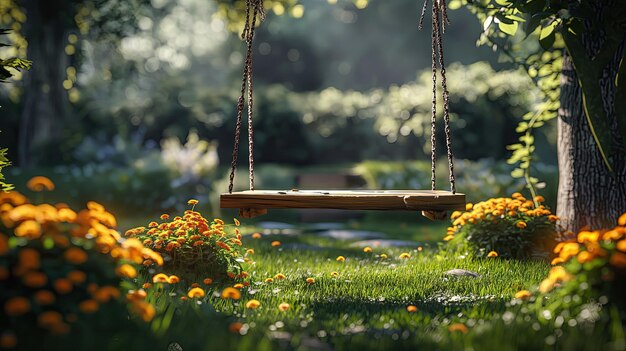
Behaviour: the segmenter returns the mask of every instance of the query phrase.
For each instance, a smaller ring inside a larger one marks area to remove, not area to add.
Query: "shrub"
[[[198,200],[189,200],[188,204],[193,206],[181,216],[177,216],[170,220],[170,214],[160,215],[161,223],[152,220],[147,227],[139,227],[128,230],[125,235],[139,240],[145,245],[162,254],[165,260],[165,267],[168,271],[184,273],[198,273],[199,269],[209,276],[218,278],[227,276],[232,277],[239,276],[242,272],[242,263],[248,260],[240,251],[246,252],[242,247],[241,236],[238,228],[231,229],[220,219],[207,220],[198,212],[194,210]],[[144,261],[144,265],[150,266],[153,262],[149,259]],[[239,226],[239,221],[235,219],[235,226]]]
[[[539,195],[532,200],[528,200],[519,193],[514,193],[511,198],[494,198],[475,204],[468,203],[465,212],[455,211],[451,216],[452,226],[448,228],[447,236],[443,239],[456,244],[467,245],[472,252],[479,256],[500,256],[506,258],[525,258],[544,255],[556,245],[557,231],[556,223],[558,218],[541,203],[545,200]]]
[[[132,280],[137,274],[137,268],[146,256],[161,264],[162,258],[135,239],[122,241],[121,235],[115,230],[116,218],[98,203],[89,202],[86,209],[76,212],[63,204],[32,204],[19,192],[0,193],[0,279],[3,287],[0,291],[0,308],[4,309],[0,317],[0,326],[3,331],[2,338],[22,349],[37,349],[43,340],[56,340],[56,335],[70,335],[64,339],[74,347],[82,341],[85,348],[99,348],[109,344],[109,340],[117,333],[140,328],[128,319],[129,310],[145,321],[149,321],[155,314],[154,308],[142,299],[126,299],[126,293],[135,287]],[[28,183],[29,187],[36,191],[53,189],[54,184],[46,177],[35,177]]]

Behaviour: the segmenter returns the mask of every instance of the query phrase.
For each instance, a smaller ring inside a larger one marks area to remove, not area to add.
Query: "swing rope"
[[[456,192],[454,169],[454,159],[451,142],[451,133],[449,111],[449,92],[447,88],[447,83],[443,49],[443,33],[445,33],[446,24],[450,24],[447,13],[447,8],[445,0],[432,0],[432,62],[431,66],[432,72],[432,83],[431,130],[431,189],[436,190],[436,115],[437,109],[436,105],[437,95],[437,62],[441,72],[441,83],[443,94],[443,112],[447,154],[449,169],[449,178],[451,191],[454,195]],[[423,29],[423,24],[429,0],[425,0],[422,9],[418,26],[419,30]]]
[[[446,73],[444,61],[442,33],[445,33],[446,24],[450,23],[448,18],[445,0],[432,0],[432,80],[433,84],[432,91],[431,122],[431,189],[436,191],[436,138],[437,86],[437,63],[441,72],[441,85],[443,92],[443,112],[447,154],[449,169],[449,177],[451,192],[456,193],[454,170],[454,157],[452,152],[449,107],[449,93],[447,87]],[[234,146],[232,157],[228,191],[232,194],[234,185],[234,179],[237,165],[244,107],[247,97],[248,130],[249,190],[254,190],[254,164],[253,149],[254,145],[253,116],[253,84],[252,77],[253,55],[253,42],[258,16],[261,22],[265,19],[265,13],[261,0],[246,0],[246,11],[244,28],[242,34],[242,38],[246,43],[246,55],[240,95],[237,104],[237,111]],[[418,27],[421,31],[423,23],[429,0],[425,0],[422,9]]]
[[[229,181],[229,193],[232,193],[234,185],[234,179],[237,166],[238,157],[242,123],[242,118],[247,91],[248,133],[248,142],[249,180],[249,189],[254,191],[254,158],[253,154],[254,144],[253,117],[253,84],[252,77],[253,55],[253,42],[258,16],[262,22],[265,18],[265,12],[262,4],[262,0],[246,0],[246,11],[244,28],[241,37],[246,43],[247,47],[241,89],[241,93],[237,105],[237,113],[234,144]]]

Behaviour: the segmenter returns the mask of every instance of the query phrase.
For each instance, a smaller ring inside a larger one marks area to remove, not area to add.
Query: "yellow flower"
[[[600,236],[600,232],[598,231],[580,231],[577,237],[577,241],[580,243],[595,243],[599,240]]]
[[[197,288],[193,288],[188,292],[187,296],[190,298],[201,298],[205,296],[205,292],[202,288],[196,287]]]
[[[515,225],[517,228],[524,229],[528,226],[527,225],[526,223],[522,221],[517,221]]]
[[[94,313],[99,309],[99,305],[97,301],[92,299],[82,301],[79,305],[79,308],[82,312],[87,313]]]
[[[265,281],[267,283],[272,283],[274,282],[273,278],[266,278]]]
[[[146,322],[148,322],[152,320],[156,312],[155,308],[149,303],[145,301],[137,301],[132,304],[132,309],[136,314],[140,316],[140,318]]]
[[[544,293],[546,293],[553,289],[555,283],[552,279],[546,278],[540,283],[539,288],[539,292]]]
[[[67,249],[64,253],[64,258],[70,263],[75,265],[79,265],[87,261],[88,257],[87,253],[83,250],[77,247],[72,247]]]
[[[622,227],[626,226],[626,213],[622,214],[618,219],[618,225],[620,226],[624,226]]]
[[[287,311],[290,307],[291,306],[287,303],[281,303],[280,305],[279,303],[278,309],[281,311]]]
[[[152,284],[148,282],[147,282],[142,285],[142,289],[150,289],[152,286]]]
[[[168,283],[171,284],[176,284],[180,282],[180,278],[179,277],[175,275],[172,275],[168,277]]]
[[[473,206],[473,204],[471,203],[467,203],[466,206],[466,211],[468,211],[472,210]]]
[[[48,178],[43,176],[35,176],[28,181],[26,185],[30,190],[38,192],[46,190],[50,191],[54,190],[55,186],[53,182]]]
[[[367,246],[363,248],[363,252],[367,253],[371,253],[372,252],[372,248],[368,246]]]
[[[261,304],[260,301],[253,299],[251,300],[249,300],[246,304],[246,308],[250,309],[254,309],[258,308]]]
[[[258,233],[254,233],[250,236],[254,239],[260,239],[262,237],[261,233],[260,233],[256,232]]]
[[[334,271],[329,274],[333,277],[338,277],[339,275],[339,273],[335,271]]]
[[[616,248],[619,250],[623,252],[626,252],[626,239],[622,240],[621,239],[618,243],[617,241]]]
[[[534,197],[534,201],[539,202],[537,203],[545,202],[545,200],[543,196],[539,195],[538,195]]]
[[[190,205],[194,205],[198,204],[199,201],[195,199],[192,199],[188,200],[187,204]]]
[[[9,316],[18,316],[22,315],[26,313],[30,310],[31,305],[28,299],[21,297],[14,297],[7,300],[4,306],[5,313]]]
[[[168,220],[170,217],[170,215],[168,214],[162,214],[160,217],[161,220]]]
[[[236,284],[235,285],[234,283],[233,288],[237,289],[241,289],[245,286],[243,284],[239,283]]]
[[[153,276],[153,283],[167,283],[169,278],[166,274],[160,273]]]
[[[307,278],[306,279],[306,283],[310,284],[314,284],[315,283],[315,279],[311,277]]]
[[[490,251],[487,256],[487,257],[491,258],[494,257],[498,257],[498,253],[495,251]]]
[[[234,223],[236,226],[240,226],[240,221],[236,218],[234,218]]]
[[[336,261],[340,262],[344,262],[345,261],[345,257],[343,256],[338,256],[336,259]]]
[[[416,249],[420,252],[423,251],[423,247],[421,246],[420,246]]]
[[[245,252],[250,255],[251,255],[255,253],[254,249],[249,249]]]
[[[406,308],[408,312],[413,313],[413,312],[417,312],[417,307],[413,305],[408,305],[410,306],[406,306],[408,307]]]
[[[460,323],[455,323],[451,325],[448,328],[449,331],[452,332],[458,331],[464,334],[468,332],[468,329],[464,324]]]
[[[383,253],[384,254],[380,254],[380,258],[383,260],[386,260],[388,257],[388,255]]]
[[[280,273],[276,274],[274,277],[274,279],[279,280],[287,279],[286,278],[286,276],[284,274]]]
[[[409,253],[403,252],[405,253],[401,253],[399,257],[401,259],[410,259],[411,257]]]
[[[272,247],[277,247],[281,246],[281,242],[279,241],[273,241],[271,244]]]
[[[521,290],[516,293],[515,296],[516,299],[524,300],[528,300],[532,295],[530,291],[526,290]]]
[[[454,235],[448,235],[444,237],[443,240],[446,241],[452,241],[450,240],[454,239]]]
[[[228,287],[222,291],[221,296],[222,299],[232,299],[236,300],[240,299],[241,295],[240,291],[234,288]]]
[[[551,222],[557,222],[559,219],[559,217],[555,215],[548,215],[548,220]]]
[[[136,277],[137,273],[136,269],[132,266],[128,264],[123,264],[116,268],[116,274],[121,277],[131,278],[131,279]]]

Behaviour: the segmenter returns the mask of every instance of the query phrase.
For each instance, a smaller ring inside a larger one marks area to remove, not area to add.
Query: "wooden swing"
[[[423,215],[431,219],[445,219],[448,210],[465,210],[465,195],[456,192],[449,115],[449,94],[447,88],[443,54],[442,35],[448,22],[445,0],[432,0],[432,62],[433,84],[431,127],[431,190],[302,190],[294,189],[281,191],[277,190],[255,190],[254,186],[253,129],[253,111],[252,58],[254,34],[258,16],[262,22],[265,18],[262,0],[247,0],[245,24],[242,36],[246,43],[247,49],[240,96],[238,100],[235,139],[230,172],[228,193],[220,194],[220,208],[238,208],[240,217],[250,218],[265,214],[269,208],[294,209],[332,209],[355,210],[397,210],[422,211]],[[436,190],[435,175],[435,165],[436,157],[435,148],[437,57],[441,73],[444,106],[443,111],[449,171],[450,191]],[[249,178],[249,191],[233,192],[233,188],[238,156],[243,114],[247,91]],[[423,7],[418,29],[422,29],[423,21],[428,2],[426,0]]]

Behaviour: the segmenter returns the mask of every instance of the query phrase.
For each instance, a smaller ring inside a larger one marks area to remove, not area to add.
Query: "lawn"
[[[480,349],[507,349],[497,339],[512,346],[547,347],[543,339],[528,339],[529,334],[506,329],[504,323],[497,323],[490,333],[496,333],[499,338],[487,337],[480,333],[455,331],[455,323],[459,322],[471,329],[486,331],[485,323],[499,316],[517,291],[539,283],[549,271],[549,262],[472,258],[456,253],[443,251],[432,240],[433,232],[444,233],[444,223],[403,225],[398,231],[394,222],[370,221],[364,220],[346,224],[368,230],[379,229],[383,223],[390,239],[407,239],[407,233],[412,232],[411,240],[429,239],[414,246],[386,248],[374,247],[370,253],[352,245],[353,240],[338,240],[325,237],[305,226],[296,227],[301,234],[269,234],[257,239],[245,236],[244,245],[254,249],[254,264],[249,268],[251,287],[243,287],[240,301],[219,298],[223,286],[217,283],[207,286],[202,283],[205,277],[200,266],[195,275],[187,276],[178,284],[164,286],[160,296],[153,296],[158,287],[152,287],[150,299],[162,308],[176,304],[180,310],[165,321],[169,328],[162,328],[162,339],[177,343],[184,349],[213,349],[220,345],[227,345],[235,349],[309,349],[455,349],[471,345]],[[200,305],[192,301],[178,302],[194,281],[207,290],[207,296]],[[205,324],[202,316],[208,314],[224,321],[213,328],[198,327]],[[478,273],[479,277],[447,275],[450,269],[463,269]],[[253,298],[262,304],[256,309],[249,309],[244,305]],[[278,274],[284,274],[285,279],[266,282],[266,278],[273,278]],[[290,304],[287,311],[278,310],[281,303]],[[345,262],[337,262],[337,256],[345,256]],[[411,258],[400,258],[401,253],[408,253]],[[270,244],[280,240],[281,246],[275,247]],[[416,306],[414,313],[407,310],[408,306]],[[159,325],[164,321],[156,320],[152,325]],[[307,283],[307,278],[313,278],[315,283]],[[249,227],[251,233],[259,228]]]

